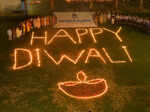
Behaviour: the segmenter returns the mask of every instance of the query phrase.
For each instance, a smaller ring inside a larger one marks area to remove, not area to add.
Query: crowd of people
[[[148,18],[144,18],[136,16],[125,15],[121,14],[115,14],[117,15],[112,15],[112,19],[115,19],[112,21],[115,21],[115,24],[121,24],[122,25],[123,24],[132,26],[143,29],[144,30],[150,32],[150,19]]]
[[[56,20],[54,16],[38,16],[36,17],[32,17],[21,22],[17,25],[12,27],[13,28],[11,28],[7,30],[8,40],[13,40],[17,38],[19,38],[29,32],[33,30],[43,28],[41,27],[53,26],[51,25],[55,24]]]
[[[95,23],[99,26],[101,26],[103,24],[110,24],[115,25],[113,24],[122,25],[126,25],[135,26],[136,28],[140,28],[146,31],[150,32],[150,19],[146,19],[136,16],[132,16],[123,14],[107,12],[96,12],[94,16],[93,17]],[[41,29],[39,28],[50,26],[54,26],[56,24],[57,18],[54,16],[38,16],[36,17],[29,17],[31,18],[24,20],[26,21],[21,22],[16,26],[7,30],[8,40],[14,40],[15,38],[19,38],[32,30],[37,29]]]
[[[94,16],[94,20],[97,25],[100,26],[101,24],[105,24],[108,23],[106,24],[110,23],[111,17],[111,12],[96,12]]]
[[[116,24],[120,25],[124,25],[135,26],[133,27],[144,29],[142,30],[150,32],[150,18],[144,18],[136,16],[128,15],[118,13],[104,12],[99,12],[101,13],[96,13],[95,17],[95,21],[98,26],[99,26],[106,23],[109,24],[111,23],[112,25]]]

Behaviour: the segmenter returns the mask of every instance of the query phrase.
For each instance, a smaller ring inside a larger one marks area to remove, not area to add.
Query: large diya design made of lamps
[[[80,99],[90,99],[99,97],[103,95],[107,92],[108,88],[108,87],[107,83],[105,79],[95,79],[87,81],[87,77],[85,73],[82,71],[81,71],[76,74],[77,76],[77,81],[73,81],[61,82],[58,83],[58,88],[65,94],[73,98]]]

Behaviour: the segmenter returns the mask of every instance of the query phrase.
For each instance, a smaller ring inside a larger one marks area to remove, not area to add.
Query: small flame
[[[77,80],[81,82],[85,82],[87,78],[86,74],[82,71],[79,71],[77,74]]]

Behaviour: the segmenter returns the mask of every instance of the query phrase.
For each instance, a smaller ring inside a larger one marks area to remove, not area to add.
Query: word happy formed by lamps
[[[48,61],[49,60],[54,63],[54,64],[59,65],[64,61],[66,60],[71,63],[76,64],[80,61],[81,61],[81,58],[85,58],[83,63],[88,64],[86,63],[90,63],[90,61],[92,58],[97,60],[104,64],[107,64],[108,62],[117,64],[118,63],[122,63],[133,62],[133,60],[130,54],[127,49],[127,46],[123,45],[122,45],[120,49],[122,50],[122,52],[126,58],[126,60],[113,60],[111,56],[110,55],[110,51],[109,51],[105,48],[98,49],[94,48],[82,49],[79,53],[74,56],[70,56],[66,54],[62,54],[58,60],[55,59],[54,56],[45,49],[43,48],[35,48],[35,50],[32,50],[24,48],[18,48],[14,49],[14,59],[13,70],[16,70],[23,69],[32,65],[33,64],[34,64],[38,67],[41,67],[42,63],[42,59],[41,54],[44,54],[44,56],[48,57]],[[101,34],[105,31],[110,33],[113,34],[113,38],[120,42],[120,43],[123,42],[123,41],[119,34],[122,28],[120,27],[116,32],[106,28],[92,28],[86,29],[88,28],[79,28],[75,29],[78,41],[73,38],[65,29],[61,29],[56,32],[49,40],[47,30],[45,33],[43,37],[42,36],[40,37],[34,36],[34,32],[32,32],[31,41],[30,39],[30,44],[32,47],[36,40],[40,40],[40,41],[44,42],[44,45],[47,46],[58,40],[56,39],[66,38],[75,45],[79,45],[83,43],[83,35],[85,39],[86,38],[85,35],[90,34],[90,37],[87,38],[91,38],[93,43],[95,44],[98,43],[96,39],[96,36]],[[26,62],[25,64],[19,64],[19,57],[20,57],[26,55],[27,55]]]

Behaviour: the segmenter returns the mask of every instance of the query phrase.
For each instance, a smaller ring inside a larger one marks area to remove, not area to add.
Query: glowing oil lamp
[[[85,73],[82,71],[81,71],[77,73],[77,81],[60,82],[58,84],[58,88],[65,94],[73,98],[80,99],[91,99],[99,97],[103,95],[107,92],[108,88],[108,87],[107,83],[105,79],[95,79],[87,81],[87,77]]]

